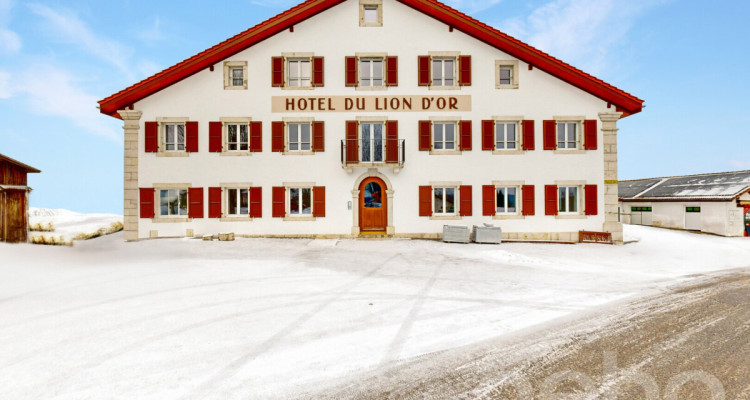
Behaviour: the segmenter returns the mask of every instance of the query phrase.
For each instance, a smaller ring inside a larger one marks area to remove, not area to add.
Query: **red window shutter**
[[[522,185],[522,215],[535,215],[535,204],[534,189],[534,185]]]
[[[312,57],[312,77],[311,82],[313,87],[320,87],[324,86],[324,57]]]
[[[249,150],[252,152],[262,152],[262,121],[253,121],[249,123],[250,137]]]
[[[284,121],[272,121],[272,152],[284,152]]]
[[[427,151],[431,150],[432,145],[431,140],[431,121],[427,120],[420,120],[419,123],[419,151]]]
[[[249,207],[249,217],[254,218],[262,218],[262,187],[249,187],[249,198],[250,202]]]
[[[324,121],[313,121],[312,124],[312,143],[311,150],[317,152],[323,152],[325,149],[325,132]]]
[[[186,124],[186,139],[185,148],[186,152],[198,152],[198,121],[187,121]]]
[[[313,217],[325,217],[325,186],[314,186],[313,189]]]
[[[188,188],[188,201],[189,205],[188,210],[188,216],[191,218],[203,218],[204,215],[203,210],[203,188]]]
[[[145,152],[158,152],[158,123],[156,122],[147,121],[145,124]]]
[[[285,199],[286,191],[285,187],[272,187],[272,217],[282,217],[282,218],[286,216],[285,209]]]
[[[430,86],[430,56],[418,56],[418,86]]]
[[[557,194],[557,185],[545,185],[545,215],[558,215]]]
[[[496,214],[495,195],[495,185],[482,185],[482,206],[484,216],[492,216]]]
[[[543,150],[556,150],[557,146],[556,137],[556,124],[554,120],[543,120]]]
[[[220,187],[208,187],[208,218],[221,218],[222,210],[221,204],[222,190]]]
[[[460,149],[466,151],[472,150],[472,120],[463,120],[459,122],[460,142]]]
[[[598,215],[598,206],[597,185],[584,185],[585,199],[585,215]]]
[[[472,216],[472,185],[463,185],[459,187],[459,195],[460,199],[459,214],[462,216]]]
[[[346,159],[347,163],[356,163],[359,161],[358,144],[358,121],[354,120],[350,121],[346,121]]]
[[[419,216],[432,216],[432,186],[419,186]]]
[[[209,124],[209,152],[222,152],[222,129],[223,125],[222,122],[216,121],[210,121]]]
[[[272,87],[284,87],[284,61],[283,57],[272,57]]]
[[[495,127],[495,120],[482,120],[482,150],[495,150],[495,137],[494,133]]]
[[[155,214],[154,198],[155,194],[155,188],[139,188],[140,210],[140,218],[154,218]]]
[[[386,86],[398,86],[398,56],[390,56],[386,58]]]
[[[535,141],[534,120],[523,120],[522,123],[522,129],[523,133],[522,138],[522,146],[523,150],[535,150]]]
[[[345,57],[345,86],[354,87],[358,86],[358,68],[357,57],[347,56],[349,57]]]
[[[468,55],[464,56],[459,56],[459,86],[470,86],[472,82],[471,81],[471,56]]]
[[[386,163],[398,163],[399,159],[398,154],[399,154],[398,133],[398,121],[390,120],[386,122]]]
[[[597,120],[584,120],[584,150],[597,150]]]

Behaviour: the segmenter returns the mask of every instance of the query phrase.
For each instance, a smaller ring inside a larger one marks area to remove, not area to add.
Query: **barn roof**
[[[23,169],[28,173],[40,173],[41,171],[35,168],[11,158],[6,156],[2,154],[0,154],[0,162],[4,161],[17,166]]]
[[[613,105],[626,116],[640,112],[644,101],[572,66],[435,0],[396,0],[406,5],[438,20],[481,41],[548,73]],[[98,102],[102,113],[119,118],[117,111],[132,105],[136,102],[242,51],[268,38],[347,0],[308,0],[249,29]]]
[[[619,197],[624,200],[672,200],[731,200],[750,190],[750,171],[733,171],[727,172],[679,176],[620,181],[618,185]]]

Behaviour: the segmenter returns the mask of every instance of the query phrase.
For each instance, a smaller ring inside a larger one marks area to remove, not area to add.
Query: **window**
[[[517,89],[519,84],[518,77],[518,61],[514,60],[495,60],[495,81],[497,89]]]
[[[229,90],[234,89],[247,89],[247,61],[224,61],[224,88]]]
[[[693,212],[697,213],[701,212],[701,208],[699,207],[686,207],[686,212]]]
[[[574,186],[558,186],[558,213],[578,213],[578,196],[578,187]]]
[[[456,213],[456,205],[455,203],[456,187],[433,187],[433,215],[452,215]]]
[[[366,87],[380,87],[384,86],[384,76],[383,69],[384,63],[382,58],[360,58],[359,63],[359,86]]]
[[[294,187],[289,189],[289,214],[293,216],[312,216],[312,187]]]
[[[359,22],[360,26],[382,26],[382,2],[379,0],[360,0],[359,17]]]
[[[456,150],[456,122],[432,122],[433,130],[433,150]]]
[[[247,151],[249,148],[249,125],[240,123],[226,123],[227,135],[227,151]]]
[[[287,72],[288,70],[287,86],[292,87],[311,87],[311,62],[309,58],[292,58],[288,59]]]
[[[631,207],[631,211],[634,212],[652,212],[652,207]]]
[[[311,151],[311,123],[287,123],[288,135],[288,147],[289,151]]]
[[[578,126],[578,122],[557,122],[557,149],[577,149],[578,139],[577,141]]]
[[[160,216],[188,216],[188,202],[187,198],[188,194],[188,189],[162,189],[159,191],[160,199]]]
[[[517,137],[517,130],[518,124],[514,122],[496,122],[495,127],[495,148],[502,150],[514,150],[518,148]]]
[[[232,86],[243,86],[244,82],[244,78],[243,69],[241,68],[232,68],[230,69],[231,73],[231,78]]]
[[[384,128],[384,122],[359,122],[361,147],[360,162],[383,162]]]
[[[230,216],[242,216],[249,215],[249,189],[237,189],[233,188],[231,189],[227,189],[227,214]]]
[[[373,23],[377,23],[378,21],[378,6],[376,5],[369,5],[364,7],[364,22],[367,24]]]
[[[455,86],[455,58],[440,58],[434,57],[432,60],[432,86]]]
[[[164,135],[164,139],[165,151],[185,151],[185,125],[183,124],[165,123],[167,124],[163,124]]]
[[[495,187],[496,197],[496,214],[515,214],[517,211],[517,194],[518,190],[517,187]]]

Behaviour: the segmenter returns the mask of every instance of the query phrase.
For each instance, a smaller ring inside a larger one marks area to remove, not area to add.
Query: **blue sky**
[[[133,0],[112,1],[78,0],[31,2],[17,0],[0,0],[0,152],[44,171],[31,176],[32,206],[69,209],[81,212],[122,212],[122,138],[121,121],[97,113],[96,101],[172,65],[296,4],[292,1],[259,0],[226,2],[226,6],[204,1],[160,2]],[[620,179],[750,169],[750,132],[747,121],[750,87],[750,24],[745,20],[750,13],[750,1],[658,0],[452,0],[447,3],[645,100],[645,111],[620,121],[619,152]]]

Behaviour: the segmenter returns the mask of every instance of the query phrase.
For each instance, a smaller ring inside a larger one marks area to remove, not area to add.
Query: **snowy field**
[[[123,217],[115,214],[83,214],[63,209],[50,209],[29,207],[29,225],[32,230],[29,236],[31,242],[38,242],[71,245],[76,240],[85,240],[86,238],[108,234],[121,230]],[[52,231],[34,231],[35,227],[46,229],[52,228]]]
[[[335,240],[239,239],[233,242],[206,242],[194,239],[164,239],[125,243],[119,233],[77,243],[72,247],[0,244],[0,397],[10,399],[218,399],[285,398],[323,387],[359,372],[412,357],[506,335],[559,318],[583,312],[629,296],[641,296],[706,273],[750,265],[750,239],[728,238],[626,225],[626,238],[639,240],[623,246],[544,244],[461,245],[419,240]]]

